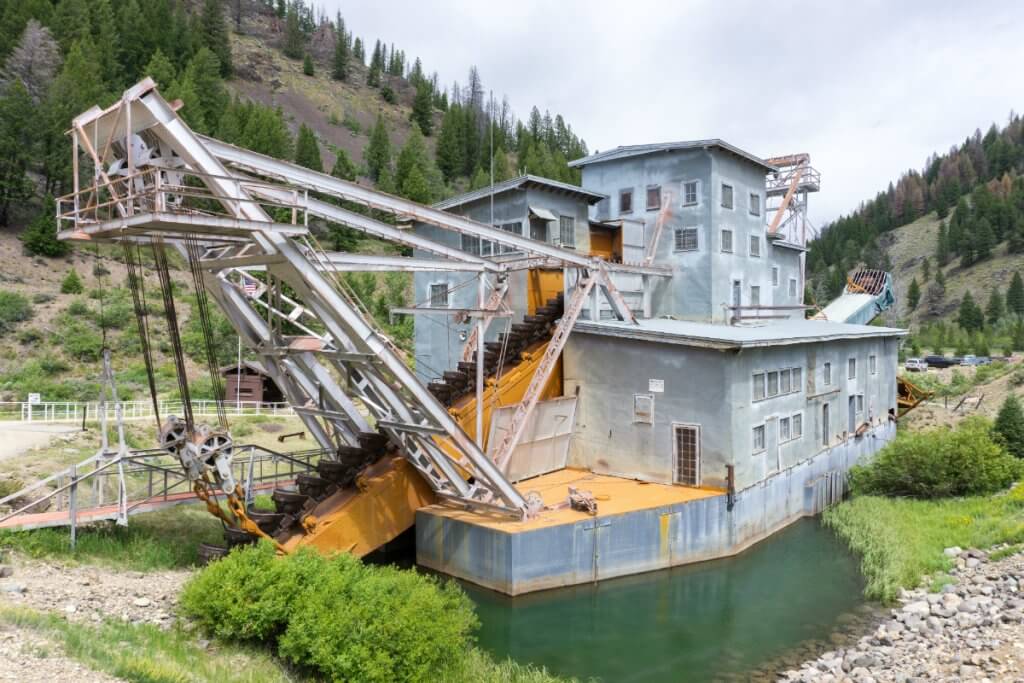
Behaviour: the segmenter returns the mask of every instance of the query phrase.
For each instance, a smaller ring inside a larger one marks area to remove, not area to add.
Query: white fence
[[[102,407],[98,402],[0,402],[0,422],[21,422],[76,423],[98,421],[104,408],[108,421],[116,420],[115,405],[109,402]],[[224,401],[223,405],[228,415],[259,415],[286,416],[295,414],[287,403],[264,403],[248,401]],[[153,405],[151,401],[122,401],[121,404],[124,420],[144,419],[153,419]],[[217,416],[217,402],[210,400],[191,401],[194,416]],[[160,415],[162,419],[170,415],[182,415],[182,402],[178,400],[159,401]]]

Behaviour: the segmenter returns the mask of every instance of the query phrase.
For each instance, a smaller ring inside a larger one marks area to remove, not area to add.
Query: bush
[[[53,295],[45,293],[35,293],[32,298],[32,304],[43,304],[48,303],[53,301],[55,297]]]
[[[85,290],[82,282],[76,271],[73,268],[65,277],[62,281],[60,289],[61,293],[66,294],[80,294]]]
[[[103,341],[101,335],[89,325],[73,318],[61,316],[58,320],[58,331],[56,335],[56,341],[70,357],[83,362],[95,362],[99,360],[102,352]]]
[[[44,335],[40,330],[33,328],[29,328],[19,332],[17,336],[18,342],[24,345],[36,344],[44,339]]]
[[[41,211],[19,237],[23,243],[26,251],[30,254],[51,257],[65,256],[72,248],[68,242],[57,240],[56,208],[53,199],[48,197],[44,201]]]
[[[1013,455],[1018,458],[1024,458],[1024,413],[1019,400],[1015,395],[1009,394],[1001,406],[994,425],[994,431],[998,441]]]
[[[470,603],[457,585],[392,567],[369,566],[344,553],[326,558],[309,549],[278,558],[271,544],[263,543],[233,551],[227,558],[214,562],[187,583],[181,597],[181,609],[209,632],[225,639],[261,642],[276,640],[280,654],[296,664],[314,669],[330,680],[373,681],[437,681],[439,673],[461,665],[469,653],[470,635],[478,624]]]
[[[65,311],[70,315],[76,317],[84,317],[90,315],[90,310],[87,304],[81,300],[74,300]]]
[[[1021,473],[1021,463],[993,439],[989,422],[981,418],[968,418],[957,429],[941,428],[920,432],[899,434],[895,441],[883,448],[869,465],[852,467],[850,473],[851,491],[862,494],[932,498],[989,493],[1006,487]]]
[[[19,293],[8,291],[0,291],[0,336],[12,329],[15,324],[29,319],[32,315],[32,309],[31,305],[26,297]]]

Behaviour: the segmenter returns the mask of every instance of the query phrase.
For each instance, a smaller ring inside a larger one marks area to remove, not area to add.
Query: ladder
[[[494,453],[493,458],[500,471],[507,472],[507,466],[515,449],[522,437],[529,419],[566,343],[573,328],[587,301],[591,291],[599,279],[596,274],[586,274],[577,282],[575,290],[552,337],[524,395],[513,416],[506,432]]]

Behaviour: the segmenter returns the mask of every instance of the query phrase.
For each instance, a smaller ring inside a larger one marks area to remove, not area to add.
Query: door
[[[830,442],[830,405],[826,402],[822,407],[822,443],[824,446],[828,446]]]
[[[732,284],[732,306],[737,307],[741,305],[741,281],[735,279]]]
[[[848,399],[848,433],[852,435],[856,430],[856,396],[852,395]]]
[[[700,486],[700,429],[698,425],[690,425],[674,424],[673,428],[674,432],[674,456],[673,479],[674,483],[689,486]]]

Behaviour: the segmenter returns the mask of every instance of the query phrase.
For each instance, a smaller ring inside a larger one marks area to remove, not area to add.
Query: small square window
[[[633,193],[631,189],[620,190],[619,197],[619,213],[632,213],[632,203]]]
[[[750,306],[760,306],[760,286],[752,285],[750,288]]]
[[[856,379],[857,373],[857,363],[856,358],[848,358],[848,379]]]
[[[791,375],[790,370],[787,369],[780,371],[780,392],[784,394],[790,393],[792,389],[791,384]]]
[[[698,241],[697,228],[693,227],[689,228],[680,228],[675,230],[674,235],[674,251],[694,251],[698,249]]]
[[[797,298],[797,282],[796,278],[789,278],[789,294],[790,298]]]
[[[794,414],[792,417],[792,438],[796,439],[802,437],[802,414]]]
[[[795,392],[801,392],[802,374],[802,368],[791,368],[792,384],[792,390]]]
[[[779,266],[772,266],[772,283],[773,287],[777,287],[779,284]]]
[[[749,196],[749,211],[751,215],[760,216],[760,195],[752,192]]]
[[[694,180],[695,181],[687,181],[683,183],[683,206],[692,206],[698,204],[698,181]]]
[[[723,229],[721,232],[721,251],[725,253],[733,253],[733,231],[728,229]]]
[[[755,401],[761,400],[765,398],[765,377],[764,373],[753,374],[753,396]]]
[[[636,394],[634,397],[634,423],[653,424],[653,407],[654,399],[653,395],[647,394]]]
[[[447,308],[449,305],[449,292],[448,285],[445,283],[430,284],[430,305],[434,308]]]
[[[733,186],[723,183],[721,184],[721,205],[723,208],[730,209],[734,209]]]
[[[754,453],[765,450],[765,429],[764,425],[758,425],[753,428],[753,449]]]
[[[832,370],[830,361],[823,364],[823,384],[827,386],[831,385],[832,381]]]
[[[767,396],[772,397],[779,395],[779,373],[774,371],[767,373]]]
[[[755,235],[750,235],[750,256],[752,257],[759,258],[761,254],[760,244],[760,240],[759,236]]]
[[[647,188],[646,193],[646,210],[656,210],[660,208],[661,190],[660,186],[652,186]]]
[[[571,216],[559,216],[559,234],[561,246],[571,248],[575,247],[575,219]]]
[[[782,442],[790,440],[790,420],[787,416],[779,419],[779,441]]]
[[[875,375],[877,374],[877,357],[874,355],[869,355],[869,370],[870,374]]]

